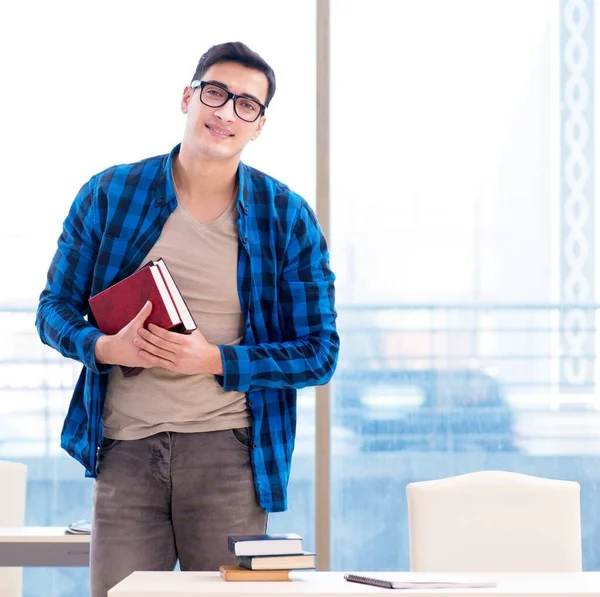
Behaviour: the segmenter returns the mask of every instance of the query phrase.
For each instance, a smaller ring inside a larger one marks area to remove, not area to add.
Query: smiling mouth
[[[219,137],[224,138],[232,137],[233,135],[234,134],[212,127],[213,126],[207,124],[206,127],[210,132]]]

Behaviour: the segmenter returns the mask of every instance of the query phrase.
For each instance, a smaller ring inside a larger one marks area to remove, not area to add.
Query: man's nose
[[[236,116],[234,108],[234,101],[231,97],[224,105],[218,108],[214,112],[216,116],[222,120],[231,122],[235,120]]]

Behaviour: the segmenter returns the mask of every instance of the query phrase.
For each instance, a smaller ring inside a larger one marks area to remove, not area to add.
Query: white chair
[[[500,471],[483,471],[444,479],[407,484],[411,571],[422,572],[580,572],[582,568],[580,510],[580,486],[577,482],[546,479],[527,475]]]
[[[24,464],[14,462],[0,461],[0,526],[23,526],[25,522],[25,504],[27,468]],[[0,596],[5,597],[22,597],[22,568],[0,567]]]

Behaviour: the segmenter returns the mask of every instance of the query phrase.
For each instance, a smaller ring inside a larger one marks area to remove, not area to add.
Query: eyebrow
[[[263,102],[256,97],[250,94],[246,93],[242,93],[240,94],[236,94],[236,95],[250,99],[251,99],[264,106]],[[211,84],[215,84],[222,87],[228,91],[232,92],[231,91],[228,86],[228,85],[220,81],[216,80],[208,80],[207,83]]]

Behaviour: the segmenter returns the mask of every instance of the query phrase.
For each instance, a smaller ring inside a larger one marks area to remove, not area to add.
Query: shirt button
[[[243,240],[244,243],[247,243],[248,242],[248,238],[246,237],[244,237]]]
[[[248,406],[251,407],[253,406],[253,402],[249,401],[251,402],[248,402]]]
[[[257,445],[255,444],[253,444],[252,447],[253,449],[257,449]]]
[[[248,329],[251,329],[251,324],[249,321],[246,325],[247,330]]]
[[[248,210],[249,211],[247,206],[244,206],[243,209],[244,213],[247,214],[248,214]]]
[[[156,201],[157,206],[158,205],[162,205],[164,203],[164,199],[160,198],[159,197]]]

